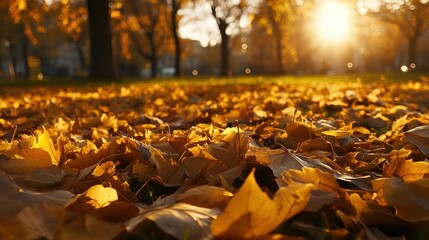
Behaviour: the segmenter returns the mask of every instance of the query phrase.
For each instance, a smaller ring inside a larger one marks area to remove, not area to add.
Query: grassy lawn
[[[365,83],[388,83],[412,81],[419,81],[423,78],[428,78],[429,74],[409,73],[391,73],[387,74],[379,73],[364,73],[357,74],[323,75],[304,75],[272,76],[241,76],[225,78],[200,76],[198,77],[170,78],[149,79],[137,78],[125,78],[116,84],[122,85],[147,84],[157,83],[163,85],[172,83],[182,85],[208,84],[213,85],[246,84],[276,83],[279,84],[316,84],[321,82],[330,83],[354,83],[358,82]],[[22,87],[45,86],[100,86],[110,84],[110,82],[97,81],[93,82],[85,78],[47,77],[43,81],[39,81],[26,79],[11,80],[7,79],[0,79],[0,87]]]

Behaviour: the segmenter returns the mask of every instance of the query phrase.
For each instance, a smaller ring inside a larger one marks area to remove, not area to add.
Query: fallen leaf
[[[203,186],[194,187],[180,194],[174,195],[177,202],[181,202],[200,207],[212,208],[216,208],[222,210],[224,209],[227,203],[233,195],[233,194],[227,191],[223,188],[213,186],[201,185]]]
[[[26,143],[21,145],[21,147],[15,146],[11,148],[7,151],[2,153],[7,157],[5,161],[0,159],[0,169],[8,173],[18,173],[18,174],[30,172],[38,168],[45,168],[53,165],[57,165],[59,161],[59,155],[53,144],[52,140],[50,139],[48,131],[43,127],[43,134],[37,138],[37,142],[33,137],[29,137]]]
[[[183,203],[178,203],[171,206],[165,206],[147,210],[147,211],[131,219],[123,225],[128,232],[134,230],[139,224],[145,220],[151,220],[161,229],[165,232],[178,239],[188,239],[192,240],[207,239],[212,239],[213,236],[210,230],[210,224],[219,212],[219,211],[207,208],[198,207]]]
[[[67,203],[67,207],[79,210],[82,210],[82,208],[97,209],[101,208],[106,207],[111,203],[119,199],[115,189],[109,187],[105,187],[101,185],[94,185],[88,189],[85,193],[78,195]]]
[[[312,190],[310,199],[305,209],[307,211],[317,212],[319,210],[325,205],[332,203],[338,196],[339,186],[336,179],[330,174],[322,171],[318,169],[314,168],[303,167],[301,171],[292,169],[284,172],[277,180],[279,187],[286,186],[296,183],[300,183],[307,184],[309,183],[314,185],[314,189]]]
[[[58,190],[45,193],[36,192],[23,189],[19,188],[5,173],[0,172],[0,216],[11,216],[15,215],[25,208],[30,207],[39,203],[44,203],[59,206],[64,206],[74,195],[67,191]]]
[[[408,182],[396,177],[392,177],[390,178],[383,178],[372,181],[374,189],[377,193],[377,198],[380,204],[393,206],[396,210],[397,216],[409,222],[425,222],[429,221],[429,178],[419,179],[413,182]]]
[[[244,238],[258,237],[269,233],[276,228],[283,222],[290,218],[304,209],[310,197],[310,191],[315,187],[311,184],[292,184],[286,187],[282,188],[275,194],[274,199],[270,199],[267,194],[262,191],[256,182],[253,170],[249,175],[241,188],[233,197],[226,206],[225,211],[214,220],[211,226],[214,237],[235,238],[239,237]]]
[[[422,153],[427,157],[429,157],[429,125],[423,125],[425,126],[420,126],[412,129],[408,131],[404,132],[404,134],[408,141],[417,146]]]

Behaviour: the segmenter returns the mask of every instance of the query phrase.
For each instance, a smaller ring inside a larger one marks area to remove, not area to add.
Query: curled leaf
[[[429,157],[429,125],[426,125],[422,126],[416,127],[404,133],[404,134],[408,141],[417,146],[422,153],[427,157]]]

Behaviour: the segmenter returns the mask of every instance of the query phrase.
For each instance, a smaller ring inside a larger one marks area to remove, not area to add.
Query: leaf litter
[[[332,239],[366,238],[370,239],[423,238],[428,237],[429,217],[429,113],[429,86],[419,82],[387,83],[327,83],[316,84],[265,83],[254,85],[180,85],[172,83],[168,85],[150,84],[123,86],[81,87],[26,89],[10,88],[0,96],[0,234],[3,239],[218,239],[226,238],[279,239],[327,238]]]

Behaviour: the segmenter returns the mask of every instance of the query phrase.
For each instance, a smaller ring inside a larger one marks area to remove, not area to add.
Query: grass
[[[364,83],[383,82],[389,83],[409,81],[419,81],[423,75],[428,77],[428,74],[408,73],[391,73],[387,74],[381,73],[362,73],[358,74],[346,74],[327,76],[329,75],[299,75],[277,76],[249,76],[223,77],[209,77],[205,76],[177,78],[162,78],[156,79],[130,78],[126,78],[119,82],[114,83],[119,85],[146,84],[157,83],[163,85],[167,84],[190,85],[203,85],[207,84],[216,85],[247,84],[275,83],[284,84],[316,84],[321,82],[336,83],[349,83],[360,82]],[[46,77],[43,81],[39,81],[26,79],[11,80],[5,79],[0,79],[0,87],[27,87],[50,86],[102,86],[112,84],[112,81],[92,81],[85,78],[59,77]]]

